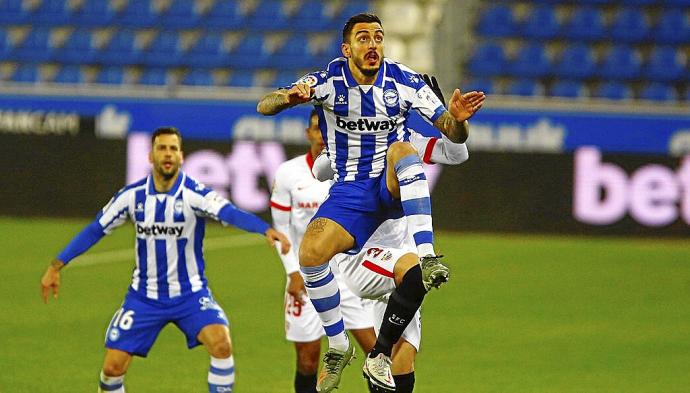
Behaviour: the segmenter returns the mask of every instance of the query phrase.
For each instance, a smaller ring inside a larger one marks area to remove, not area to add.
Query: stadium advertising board
[[[255,102],[107,97],[82,98],[66,97],[7,96],[0,95],[0,133],[18,133],[18,124],[34,124],[31,128],[51,130],[50,124],[68,124],[69,133],[74,133],[75,115],[81,119],[82,132],[92,132],[102,138],[124,138],[129,132],[148,132],[162,125],[174,125],[183,131],[186,140],[224,141],[237,140],[277,141],[285,143],[302,144],[309,106],[297,107],[273,117],[264,117],[255,112]],[[572,152],[579,147],[594,146],[605,152],[613,153],[624,152],[639,154],[682,155],[690,152],[690,115],[569,112],[545,108],[540,110],[510,109],[493,109],[485,106],[472,121],[472,135],[468,143],[472,151],[538,152],[553,153]],[[425,134],[436,133],[430,125],[413,113],[410,118],[411,126]]]

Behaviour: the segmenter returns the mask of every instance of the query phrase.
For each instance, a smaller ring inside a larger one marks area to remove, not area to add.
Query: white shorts
[[[318,340],[325,335],[324,329],[321,321],[314,307],[309,299],[305,296],[302,305],[297,305],[293,297],[286,293],[285,296],[285,327],[286,337],[288,341],[297,342],[309,342]],[[345,286],[340,284],[341,305],[341,309],[346,330],[352,330],[365,329],[373,327],[373,314],[371,302],[362,299],[356,296]],[[342,280],[342,277],[336,276],[336,280]]]
[[[374,324],[377,335],[380,327],[390,294],[395,290],[394,271],[395,263],[404,255],[408,253],[416,253],[416,249],[409,246],[405,248],[388,248],[365,245],[361,252],[355,255],[338,254],[334,259],[343,280],[356,296],[366,299],[373,299],[373,305]],[[402,337],[411,344],[419,351],[421,338],[421,315],[419,309],[414,318],[403,333]]]

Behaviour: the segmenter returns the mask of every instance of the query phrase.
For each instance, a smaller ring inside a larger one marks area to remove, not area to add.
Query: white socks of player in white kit
[[[125,390],[123,382],[124,380],[124,376],[115,377],[111,377],[107,376],[101,371],[100,375],[99,392],[106,393],[125,393]]]
[[[428,183],[423,168],[421,161],[417,155],[410,155],[402,158],[396,163],[395,168],[399,184],[402,207],[407,220],[408,230],[413,236],[419,256],[435,255],[433,247],[433,234],[431,210],[431,203]]]
[[[228,358],[224,359],[219,359],[211,356],[211,362],[208,377],[209,393],[231,393],[234,385],[235,379],[234,359],[232,355]]]
[[[305,282],[305,287],[310,299],[320,318],[329,341],[329,347],[342,351],[348,350],[349,342],[344,330],[344,324],[340,306],[340,294],[338,284],[331,271],[329,263],[327,262],[321,265],[311,267],[303,266],[300,268]]]

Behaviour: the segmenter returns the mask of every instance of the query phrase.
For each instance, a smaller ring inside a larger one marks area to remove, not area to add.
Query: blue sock
[[[340,304],[340,295],[339,288],[334,276],[331,271],[329,263],[327,262],[321,265],[312,267],[301,266],[301,271],[304,278],[306,289],[311,301],[319,316],[329,341],[329,347],[343,351],[347,349],[349,345],[348,339],[344,329],[344,324]]]
[[[428,255],[435,255],[433,247],[433,232],[431,210],[431,202],[428,183],[423,168],[421,161],[417,155],[409,155],[401,159],[396,163],[395,168],[399,184],[402,207],[406,218],[409,233],[412,234],[420,257]]]

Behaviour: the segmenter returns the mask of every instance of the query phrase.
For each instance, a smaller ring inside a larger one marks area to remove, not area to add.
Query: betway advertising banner
[[[186,140],[219,141],[243,140],[274,141],[291,144],[304,144],[304,132],[310,107],[304,106],[293,108],[273,117],[265,117],[255,112],[256,101],[197,100],[99,97],[89,98],[0,95],[0,134],[35,135],[62,135],[91,134],[103,138],[123,138],[133,132],[150,132],[161,125],[173,125],[181,130]],[[491,109],[490,100],[471,121],[472,129],[468,144],[471,151],[515,152],[522,153],[555,153],[572,152],[581,147],[593,146],[606,153],[629,153],[679,156],[690,152],[690,110],[686,115],[577,112],[573,111],[506,109]],[[408,121],[411,127],[426,135],[436,134],[436,130],[413,111]]]

